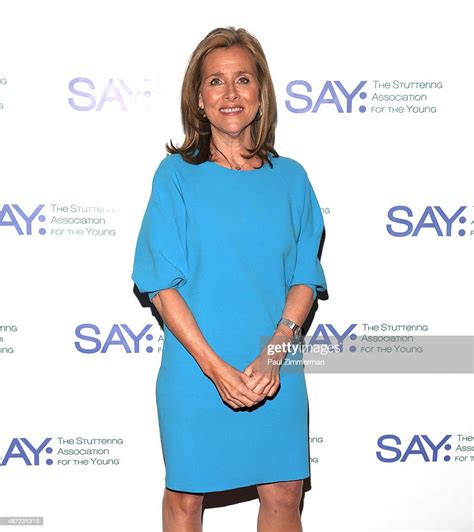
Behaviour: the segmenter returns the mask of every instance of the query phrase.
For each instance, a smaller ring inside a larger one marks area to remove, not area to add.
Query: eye
[[[245,84],[249,83],[250,80],[246,77],[243,76],[239,78],[239,81],[244,80],[244,84]]]
[[[210,80],[210,85],[216,85],[212,82],[216,81],[220,81],[219,78],[214,78]]]

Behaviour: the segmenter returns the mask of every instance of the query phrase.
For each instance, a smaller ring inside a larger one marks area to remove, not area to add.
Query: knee
[[[288,511],[299,510],[302,494],[302,481],[297,481],[281,482],[265,486],[260,486],[258,489],[261,504],[276,511]]]
[[[189,517],[195,516],[201,512],[202,506],[203,495],[193,494],[182,492],[177,492],[166,489],[163,500],[164,509],[176,516]]]

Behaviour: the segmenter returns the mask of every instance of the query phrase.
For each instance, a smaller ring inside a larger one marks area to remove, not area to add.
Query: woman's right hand
[[[207,375],[214,383],[223,401],[234,408],[245,407],[251,407],[265,399],[266,394],[256,393],[247,387],[246,383],[250,380],[249,376],[233,367],[233,366],[222,360],[210,370]]]

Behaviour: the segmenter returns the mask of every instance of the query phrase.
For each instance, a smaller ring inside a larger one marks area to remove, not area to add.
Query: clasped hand
[[[224,361],[214,368],[209,376],[214,383],[222,399],[233,408],[248,407],[254,406],[268,397],[272,397],[280,387],[280,370],[285,354],[280,350],[274,348],[292,340],[287,334],[279,333],[273,336],[271,340],[257,357],[242,371]],[[269,356],[269,346],[273,348]]]

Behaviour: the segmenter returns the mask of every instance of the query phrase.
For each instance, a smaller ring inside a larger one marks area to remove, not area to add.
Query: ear
[[[204,107],[202,97],[200,92],[199,91],[198,98],[198,106],[200,107]]]

